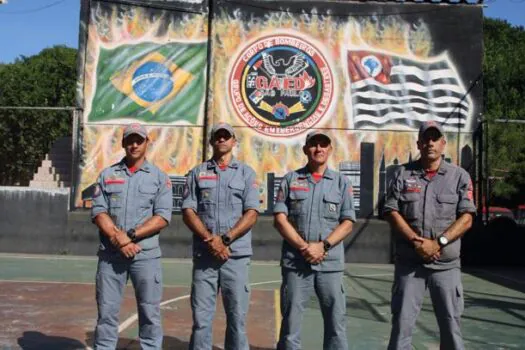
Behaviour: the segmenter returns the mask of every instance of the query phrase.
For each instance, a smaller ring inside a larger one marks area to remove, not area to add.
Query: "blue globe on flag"
[[[153,62],[146,62],[138,68],[133,75],[132,82],[132,86],[134,91],[138,97],[148,102],[155,102],[161,100],[170,94],[174,86],[171,73],[169,69],[161,63]]]

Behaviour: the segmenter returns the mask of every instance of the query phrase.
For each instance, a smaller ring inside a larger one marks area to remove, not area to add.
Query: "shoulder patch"
[[[94,190],[93,194],[93,198],[96,198],[100,196],[102,192],[99,184],[96,184]]]
[[[284,202],[284,191],[281,189],[279,189],[279,190],[276,197],[276,201],[282,202],[283,200]]]
[[[471,179],[469,179],[469,183],[467,193],[467,198],[471,201],[473,201],[473,184]]]

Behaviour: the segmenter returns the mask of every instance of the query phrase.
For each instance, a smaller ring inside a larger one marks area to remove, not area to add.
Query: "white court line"
[[[393,276],[393,273],[384,273],[380,274],[345,274],[345,277],[378,277]]]
[[[0,283],[3,282],[8,282],[13,283],[11,282],[20,283],[30,283],[37,284],[35,283],[44,284],[62,284],[83,285],[93,285],[96,283],[92,282],[80,282],[60,281],[51,281],[31,280],[12,280],[0,279]]]
[[[139,314],[135,313],[127,319],[119,326],[118,331],[120,333],[127,329],[133,323],[138,320],[138,315]],[[179,297],[161,302],[160,307],[164,306],[168,304],[182,300],[190,298],[190,294],[187,295],[179,296]],[[267,284],[277,283],[281,283],[281,280],[275,280],[271,281],[265,281],[261,282],[251,283],[250,286],[255,286]]]
[[[94,261],[98,260],[98,256],[73,256],[59,255],[37,254],[29,254],[7,253],[0,253],[0,258],[5,258],[28,259],[52,260],[81,260]]]
[[[127,319],[120,325],[119,324],[118,333],[122,332],[126,329],[132,324],[136,321],[138,320],[138,314],[135,313],[135,314],[131,316]],[[184,295],[173,299],[167,300],[161,303],[160,305],[161,307],[168,304],[182,300],[187,299],[191,296],[188,294],[189,295]],[[275,280],[271,281],[265,281],[261,282],[251,283],[250,286],[254,286],[266,284],[279,283],[282,281],[280,280]],[[89,345],[86,349],[87,350],[93,350]]]

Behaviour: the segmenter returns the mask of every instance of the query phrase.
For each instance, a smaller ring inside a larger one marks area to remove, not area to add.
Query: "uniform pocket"
[[[229,183],[228,187],[229,187],[231,203],[235,205],[242,205],[243,201],[243,196],[245,188],[245,183],[239,179],[235,178]]]
[[[292,214],[299,214],[305,211],[305,203],[308,196],[308,192],[304,191],[290,191],[289,196],[290,204],[289,213]]]
[[[209,180],[202,180],[198,182],[199,194],[199,203],[205,203],[214,202],[216,191],[217,185],[217,181]]]
[[[455,294],[456,299],[455,304],[455,316],[460,318],[463,313],[464,309],[464,304],[463,289],[461,285],[456,287],[456,296]]]
[[[436,213],[439,218],[446,219],[455,220],[456,216],[456,212],[458,200],[458,196],[455,194],[438,194],[436,197],[437,202],[436,207]]]
[[[329,193],[324,195],[323,202],[323,215],[326,219],[333,220],[337,221],[340,216],[341,196],[337,194]]]
[[[145,208],[149,208],[153,206],[154,198],[157,192],[157,187],[156,187],[152,185],[140,185],[138,189],[139,190],[140,202],[141,207]]]
[[[403,193],[400,197],[400,212],[406,220],[413,220],[417,219],[418,207],[420,199],[420,193]]]
[[[391,313],[394,315],[400,312],[402,300],[401,299],[399,287],[399,283],[395,280],[391,288]]]
[[[123,187],[118,185],[110,185],[105,188],[106,195],[107,194],[109,210],[109,214],[112,215],[119,215],[118,211],[122,207],[123,199]]]

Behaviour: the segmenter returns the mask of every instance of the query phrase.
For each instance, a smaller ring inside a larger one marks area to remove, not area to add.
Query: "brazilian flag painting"
[[[149,123],[169,124],[179,122],[186,122],[196,125],[205,95],[205,75],[207,59],[207,46],[205,42],[199,43],[180,43],[174,42],[165,44],[147,43],[141,43],[133,45],[124,45],[111,49],[101,49],[97,66],[96,90],[92,102],[91,112],[88,117],[88,122],[98,122],[124,118],[130,118]]]

